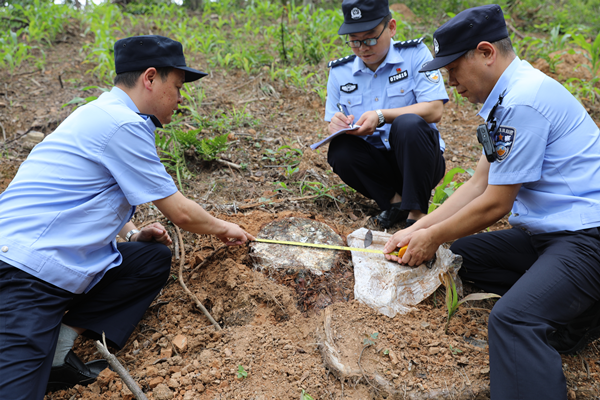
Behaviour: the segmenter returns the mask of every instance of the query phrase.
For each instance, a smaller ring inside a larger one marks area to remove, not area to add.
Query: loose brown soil
[[[208,236],[184,233],[173,248],[173,277],[148,311],[123,350],[112,349],[150,399],[298,399],[303,389],[315,399],[434,399],[489,399],[489,369],[486,343],[488,315],[493,303],[487,300],[464,306],[452,320],[447,334],[443,288],[418,306],[418,311],[388,319],[353,299],[353,270],[349,254],[344,255],[330,272],[308,278],[296,275],[272,277],[254,268],[246,247],[222,249],[219,241]],[[189,160],[194,177],[185,181],[185,192],[217,217],[238,223],[255,236],[264,224],[287,217],[303,217],[327,223],[345,239],[347,234],[365,225],[366,219],[377,211],[374,203],[357,194],[334,191],[339,203],[327,198],[279,201],[287,195],[274,193],[272,182],[317,181],[328,187],[341,183],[326,164],[326,151],[313,152],[307,147],[328,131],[322,119],[323,105],[315,94],[258,76],[254,80],[240,71],[214,71],[200,82],[207,95],[201,113],[245,107],[261,124],[233,129],[229,149],[223,157],[233,163],[248,165],[243,171],[215,162],[202,162],[192,156]],[[0,122],[7,136],[0,168],[0,190],[4,190],[28,153],[25,134],[34,129],[48,135],[71,111],[60,106],[76,96],[84,97],[78,88],[99,83],[89,72],[79,53],[82,38],[76,33],[68,33],[46,53],[49,61],[42,72],[27,64],[13,76],[0,70]],[[448,170],[457,166],[474,168],[481,152],[473,132],[479,121],[473,105],[449,102],[439,127],[447,145],[446,158]],[[593,343],[579,356],[562,357],[569,388],[569,399],[599,399],[600,349]],[[106,370],[95,384],[49,394],[47,400],[102,399],[129,399],[133,397],[117,375]],[[298,173],[286,178],[283,168],[271,168],[262,159],[265,149],[276,149],[284,144],[304,151]],[[167,226],[175,239],[178,231],[154,208],[144,204],[136,215],[136,223],[141,226],[158,220]],[[224,329],[217,331],[177,280],[180,270],[184,283]],[[92,341],[78,338],[76,351],[84,361],[99,357]],[[560,64],[560,80],[585,59],[571,55]],[[324,357],[323,345],[326,340],[339,351],[340,368]],[[598,122],[598,105],[585,103]],[[265,84],[273,86],[272,96],[266,96],[260,87]],[[504,219],[490,229],[503,229],[509,226]],[[248,373],[246,378],[237,378],[239,365]],[[372,345],[364,346],[373,333],[378,333]]]

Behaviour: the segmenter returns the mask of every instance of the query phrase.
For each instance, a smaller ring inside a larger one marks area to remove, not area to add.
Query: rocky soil
[[[153,206],[143,205],[135,217],[139,226],[160,220],[174,236],[172,278],[150,308],[123,350],[111,349],[150,399],[255,399],[299,399],[304,391],[315,399],[489,399],[489,375],[486,322],[494,301],[478,301],[462,307],[446,329],[445,290],[441,288],[417,307],[416,311],[389,319],[354,299],[352,262],[349,253],[342,253],[331,271],[319,276],[308,274],[277,278],[255,268],[247,247],[224,249],[216,238],[179,232]],[[217,217],[238,223],[255,236],[268,222],[291,217],[302,217],[326,223],[344,238],[364,224],[377,210],[373,202],[357,194],[336,189],[329,192],[334,198],[276,192],[274,182],[320,182],[326,189],[341,183],[327,165],[325,149],[315,152],[307,147],[328,132],[322,119],[324,106],[316,94],[268,80],[264,75],[250,76],[238,71],[212,71],[200,84],[207,96],[199,112],[210,116],[214,111],[245,108],[259,124],[237,127],[230,132],[229,149],[221,158],[247,168],[239,169],[220,162],[203,162],[190,153],[188,159],[193,177],[184,181],[185,195],[196,200]],[[46,51],[48,61],[44,70],[36,70],[33,64],[24,66],[12,76],[0,70],[0,123],[5,134],[0,165],[0,191],[5,189],[37,139],[50,134],[72,109],[60,107],[76,96],[85,97],[78,88],[100,84],[83,63],[79,51],[83,37],[68,34]],[[472,104],[449,102],[439,127],[447,146],[447,167],[474,168],[481,151],[474,133],[479,120]],[[600,399],[600,349],[593,343],[580,356],[563,356],[563,367],[568,380],[569,399]],[[93,385],[47,394],[47,400],[104,399],[130,399],[134,398],[116,373],[106,370]],[[288,177],[284,168],[263,159],[266,149],[276,150],[284,144],[303,152],[298,171]],[[568,55],[560,66],[559,80],[583,73],[582,56]],[[75,350],[84,361],[100,357],[91,340],[79,338]],[[337,347],[343,368],[333,366],[324,354],[324,343],[327,339]],[[201,302],[223,329],[215,328],[195,303]],[[490,229],[503,229],[509,226],[504,218]],[[586,104],[598,121],[597,104]],[[263,89],[267,83],[273,90],[266,96]],[[99,95],[99,91],[89,90],[84,95]],[[475,289],[465,286],[467,294]]]

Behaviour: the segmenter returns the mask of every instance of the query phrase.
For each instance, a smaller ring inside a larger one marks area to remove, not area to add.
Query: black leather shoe
[[[369,223],[373,225],[374,227],[383,229],[387,229],[393,226],[398,223],[403,221],[408,217],[409,211],[400,209],[400,203],[392,203],[391,208],[382,212],[378,215],[369,219]]]
[[[84,386],[94,382],[101,371],[109,366],[107,360],[95,360],[84,364],[71,349],[65,357],[64,364],[52,368],[47,386],[46,392],[68,389],[78,384]]]
[[[600,302],[596,304],[577,317],[566,325],[553,332],[548,335],[548,342],[561,354],[576,354],[582,351],[587,345],[600,337]]]

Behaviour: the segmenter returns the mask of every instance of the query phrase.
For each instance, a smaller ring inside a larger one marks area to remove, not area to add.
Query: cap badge
[[[356,7],[351,10],[351,15],[352,19],[361,19],[362,17],[361,10]]]
[[[439,44],[437,40],[437,39],[434,38],[434,51],[436,55],[438,54],[440,49],[439,48]]]

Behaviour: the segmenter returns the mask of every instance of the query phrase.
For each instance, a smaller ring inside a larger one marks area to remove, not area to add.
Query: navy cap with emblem
[[[152,67],[156,68],[171,67],[185,71],[185,82],[191,82],[206,76],[207,74],[198,70],[187,67],[181,43],[166,37],[157,35],[146,35],[125,38],[117,41],[114,46],[115,70],[117,74],[136,71],[144,71],[148,68]]]
[[[504,17],[500,6],[493,4],[472,8],[462,11],[435,31],[434,36],[434,43],[435,59],[423,65],[419,72],[431,71],[445,66],[451,63],[463,55],[470,50],[475,49],[481,41],[493,42],[509,37]]]
[[[384,18],[390,14],[388,0],[343,0],[342,5],[342,9],[344,17],[344,22],[338,30],[338,34],[342,35],[369,31],[379,25]]]

